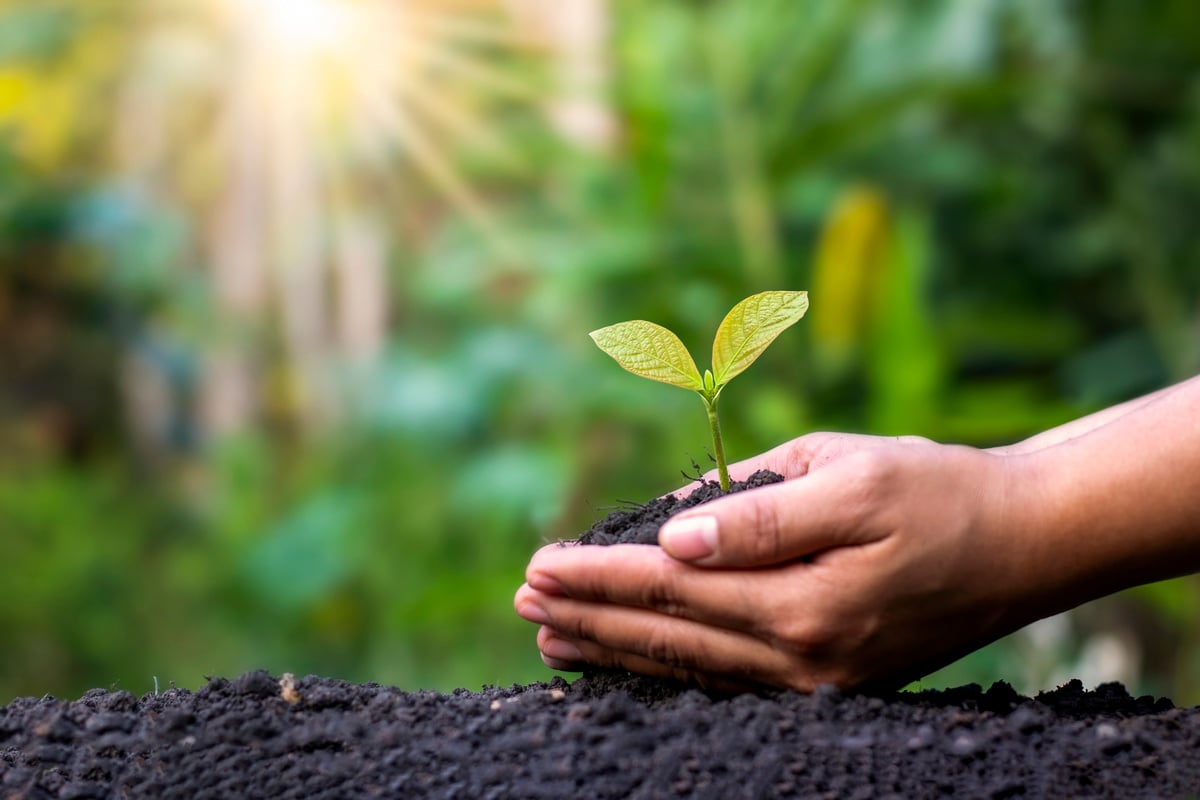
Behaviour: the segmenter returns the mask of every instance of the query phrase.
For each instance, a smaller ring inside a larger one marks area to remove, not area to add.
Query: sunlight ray
[[[485,124],[466,102],[454,95],[431,91],[416,83],[406,83],[397,87],[397,95],[407,100],[415,117],[417,110],[448,135],[458,136],[457,145],[463,148],[477,147],[487,153],[488,157],[506,165],[516,164],[520,160],[514,147],[509,143],[492,127]]]
[[[537,87],[525,82],[514,80],[488,67],[480,60],[463,53],[458,53],[434,43],[413,42],[409,47],[411,53],[422,56],[426,67],[443,67],[478,90],[485,90],[512,99],[535,102],[540,98]]]
[[[453,168],[450,158],[409,119],[400,114],[398,108],[386,97],[376,97],[368,108],[377,124],[388,131],[420,173],[438,189],[483,236],[495,252],[511,259],[518,257],[515,249],[478,196]]]

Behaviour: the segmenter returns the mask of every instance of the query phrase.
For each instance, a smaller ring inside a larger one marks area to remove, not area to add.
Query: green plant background
[[[477,106],[499,149],[456,147],[445,159],[467,195],[414,170],[402,136],[351,183],[351,195],[382,218],[389,309],[385,340],[366,363],[330,356],[321,375],[339,411],[323,418],[306,407],[296,356],[280,344],[278,303],[250,326],[223,318],[202,238],[216,211],[188,196],[201,155],[206,175],[234,168],[177,129],[166,129],[165,190],[148,197],[114,152],[116,105],[151,17],[171,2],[0,1],[0,664],[0,703],[19,694],[73,696],[94,685],[140,692],[258,668],[445,690],[546,679],[528,627],[510,609],[528,555],[541,544],[575,535],[611,508],[675,489],[694,460],[707,463],[705,420],[694,397],[629,377],[593,348],[586,331],[626,318],[654,319],[699,352],[732,302],[764,288],[809,289],[813,308],[727,396],[722,421],[733,461],[814,429],[914,434],[984,446],[1003,443],[1196,373],[1200,364],[1200,244],[1192,217],[1200,204],[1200,6],[1188,0],[854,2],[608,1],[599,43],[608,81],[592,99],[611,125],[599,144],[556,132],[544,113],[561,91],[545,47],[481,53],[488,80],[464,86],[463,104]],[[921,682],[927,686],[1005,679],[1030,692],[1077,675],[1200,703],[1200,587],[1190,577],[1126,592],[1010,637]],[[259,401],[245,424],[217,432],[196,411],[214,353],[253,353]],[[127,388],[132,363],[169,389],[168,414],[150,437]],[[352,144],[335,136],[306,155],[335,158]],[[499,76],[525,90],[497,97],[486,88]],[[311,230],[284,228],[299,248]]]

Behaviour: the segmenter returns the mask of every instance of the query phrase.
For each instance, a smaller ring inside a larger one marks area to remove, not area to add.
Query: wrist
[[[1057,445],[1004,459],[1012,477],[1013,524],[1022,541],[1021,582],[1035,594],[1030,599],[1042,617],[1127,588],[1192,572],[1199,567],[1196,536],[1191,523],[1197,509],[1184,477],[1163,466],[1177,461],[1143,448],[1121,448],[1122,439],[1107,429]]]
[[[1045,449],[1034,449],[1027,452],[992,453],[998,476],[985,526],[996,582],[1006,596],[998,599],[1004,609],[1004,627],[1010,630],[1073,607],[1100,595],[1090,593],[1095,565],[1088,563],[1074,541],[1072,532],[1078,528],[1078,522],[1065,519],[1072,504],[1065,502],[1055,477],[1058,467]]]

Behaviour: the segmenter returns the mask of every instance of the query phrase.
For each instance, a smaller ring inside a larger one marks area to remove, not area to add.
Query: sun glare
[[[336,355],[364,365],[384,346],[396,290],[391,276],[393,251],[406,256],[397,263],[417,264],[425,246],[436,247],[469,229],[476,233],[480,256],[442,261],[439,270],[454,269],[483,286],[490,275],[523,262],[522,244],[502,222],[509,208],[504,180],[511,170],[532,168],[521,140],[544,110],[548,54],[542,16],[521,11],[523,0],[141,0],[148,8],[120,94],[117,149],[122,169],[152,197],[167,197],[194,218],[199,253],[211,283],[212,313],[223,325],[209,353],[211,375],[199,405],[211,431],[236,430],[254,416],[260,388],[257,350],[241,347],[239,336],[262,337],[284,352],[289,400],[316,419],[341,403],[327,371]]]
[[[524,69],[527,44],[508,12],[507,0],[154,0],[162,16],[152,16],[138,70],[131,71],[125,91],[122,152],[130,172],[168,185],[207,212],[206,228],[219,301],[237,313],[260,308],[268,292],[279,292],[289,351],[309,353],[307,342],[322,341],[326,305],[340,300],[326,296],[332,271],[350,272],[349,262],[375,259],[374,266],[352,269],[358,276],[383,272],[385,255],[398,219],[419,237],[432,218],[461,219],[478,233],[487,247],[508,262],[517,260],[509,238],[464,163],[511,164],[517,156],[490,112],[535,109],[538,101]],[[195,116],[174,118],[177,109],[204,107],[207,124],[196,127]],[[177,139],[158,135],[168,121],[180,125]],[[378,287],[354,295],[382,297],[387,293]],[[176,15],[180,7],[195,15]]]
[[[246,8],[259,18],[259,24],[255,27],[260,35],[272,41],[279,47],[296,55],[317,54],[335,49],[343,42],[347,27],[349,9],[343,0],[255,0],[246,4]]]

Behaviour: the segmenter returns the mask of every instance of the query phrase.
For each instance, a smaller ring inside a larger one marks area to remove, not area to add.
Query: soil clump
[[[671,516],[684,510],[718,498],[727,493],[722,491],[719,484],[713,481],[702,481],[699,486],[687,494],[673,494],[654,499],[642,505],[614,511],[598,521],[577,539],[580,544],[608,545],[621,543],[656,544],[658,530]],[[784,481],[783,476],[768,470],[761,470],[752,474],[744,481],[730,481],[729,494]]]

